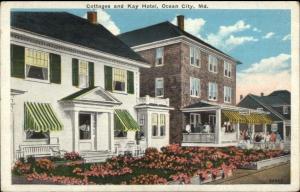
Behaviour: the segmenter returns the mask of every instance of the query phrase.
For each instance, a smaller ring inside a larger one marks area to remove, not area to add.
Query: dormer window
[[[289,114],[289,107],[287,106],[283,106],[283,114],[286,114],[284,115]]]
[[[162,66],[164,63],[164,57],[163,59],[164,53],[164,48],[162,47],[158,48],[156,50],[155,65],[158,66]]]

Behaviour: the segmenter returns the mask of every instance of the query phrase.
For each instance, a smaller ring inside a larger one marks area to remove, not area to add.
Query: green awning
[[[127,110],[117,109],[115,111],[115,119],[114,117],[115,128],[116,130],[129,131],[139,131],[140,128],[139,127],[138,123],[136,121]]]
[[[50,104],[46,103],[40,103],[26,102],[24,108],[25,113],[24,122],[24,129],[27,130],[38,132],[59,131],[63,129],[63,125],[62,124],[58,119],[52,108]]]

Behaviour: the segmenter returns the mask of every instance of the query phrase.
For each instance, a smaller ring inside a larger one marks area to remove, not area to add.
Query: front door
[[[95,150],[95,123],[96,125],[95,118],[95,114],[91,113],[79,113],[79,150],[82,151],[91,151]]]

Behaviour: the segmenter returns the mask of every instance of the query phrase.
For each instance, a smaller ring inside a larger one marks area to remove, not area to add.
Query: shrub
[[[36,166],[37,170],[39,170],[41,172],[48,172],[54,170],[55,166],[53,162],[51,160],[44,158],[42,159],[40,159],[36,160]]]
[[[141,184],[145,185],[148,184],[167,184],[167,180],[164,178],[157,176],[159,175],[146,174],[144,175],[140,175],[136,177],[134,177],[127,183],[130,184]]]
[[[28,174],[31,173],[31,164],[22,162],[23,161],[17,160],[19,161],[16,161],[13,167],[13,174],[18,175]]]
[[[64,158],[67,160],[81,160],[82,158],[79,154],[78,152],[68,152],[64,154]]]

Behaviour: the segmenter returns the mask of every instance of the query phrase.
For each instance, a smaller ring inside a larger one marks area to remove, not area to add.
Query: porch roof
[[[24,130],[28,130],[38,132],[59,131],[63,129],[63,124],[60,122],[50,104],[48,103],[40,103],[26,102],[24,108],[25,106]]]

